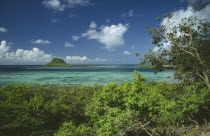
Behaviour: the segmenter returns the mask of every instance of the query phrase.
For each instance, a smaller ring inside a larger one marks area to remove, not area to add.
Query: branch
[[[195,123],[197,124],[198,127],[198,122],[194,120],[192,120],[189,116],[189,120],[190,120]]]
[[[176,43],[172,38],[166,35],[162,35],[167,39],[168,39],[175,45],[181,49],[186,53],[191,55],[191,56],[195,57],[195,55],[191,52],[184,50],[184,48]]]

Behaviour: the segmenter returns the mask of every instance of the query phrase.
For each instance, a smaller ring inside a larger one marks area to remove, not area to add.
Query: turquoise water
[[[49,84],[47,83],[54,84],[63,83],[71,85],[77,85],[79,84],[84,85],[97,83],[102,84],[106,84],[113,81],[120,82],[118,83],[125,81],[132,81],[132,75],[134,70],[140,71],[142,75],[144,75],[147,79],[147,81],[162,81],[164,80],[170,82],[174,82],[173,76],[173,72],[172,70],[168,70],[159,73],[155,75],[151,69],[145,69],[141,68],[140,69],[138,65],[116,65],[94,66],[85,66],[63,67],[56,67],[34,66],[29,66],[23,65],[25,66],[0,66],[0,86],[12,83],[21,83],[25,82],[30,83],[34,83]]]

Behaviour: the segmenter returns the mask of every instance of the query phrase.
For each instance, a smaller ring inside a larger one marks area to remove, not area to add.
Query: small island
[[[44,65],[45,66],[71,66],[65,62],[62,58],[54,58],[51,60],[52,61]]]

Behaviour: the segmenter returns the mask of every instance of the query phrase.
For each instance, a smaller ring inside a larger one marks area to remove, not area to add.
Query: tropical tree
[[[170,63],[174,65],[175,75],[174,73],[175,78],[183,81],[188,83],[192,83],[196,81],[203,81],[210,91],[210,85],[208,71],[210,67],[210,21],[203,16],[197,12],[194,12],[194,9],[192,7],[188,7],[188,9],[192,10],[195,14],[192,16],[182,18],[178,23],[173,19],[175,13],[172,13],[168,16],[164,18],[162,24],[159,26],[148,26],[146,27],[152,39],[152,43],[156,45],[155,50],[151,51],[151,49],[144,57],[142,63],[150,63],[154,66],[155,72],[162,71],[164,70],[163,65],[164,61],[167,59]]]

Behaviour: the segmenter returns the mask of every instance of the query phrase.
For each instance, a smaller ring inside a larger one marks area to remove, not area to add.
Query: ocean
[[[139,71],[141,74],[147,78],[147,82],[152,81],[159,81],[176,82],[173,78],[173,70],[165,70],[165,71],[154,74],[152,69],[139,68],[139,65],[86,65],[82,66],[62,67],[47,67],[39,65],[1,65],[0,68],[0,86],[2,86],[13,83],[31,83],[52,84],[56,84],[63,83],[69,85],[87,85],[97,83],[102,84],[106,84],[110,82],[115,81],[119,83],[126,81],[131,81],[133,80],[132,75],[135,70]]]

